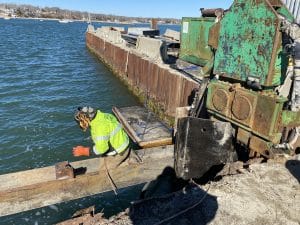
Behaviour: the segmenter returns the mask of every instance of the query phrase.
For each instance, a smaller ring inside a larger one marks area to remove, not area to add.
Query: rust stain
[[[218,44],[220,32],[220,22],[219,22],[215,24],[210,28],[209,32],[209,36],[208,45],[209,45],[213,48],[216,49],[218,48]]]
[[[274,100],[270,98],[258,98],[257,100],[257,104],[256,109],[254,115],[254,117],[252,129],[260,133],[266,135],[264,136],[269,136],[270,129],[270,124],[272,124],[272,120],[275,108]]]
[[[223,112],[226,108],[228,104],[229,97],[228,96],[227,91],[224,91],[226,90],[220,88],[220,89],[215,90],[214,95],[213,93],[212,101],[214,108],[218,111]]]
[[[255,136],[252,136],[250,140],[250,142],[249,147],[252,152],[256,152],[251,154],[259,153],[257,154],[262,155],[267,158],[271,158],[273,157],[273,153],[269,146],[267,142],[260,138]]]
[[[111,67],[114,72],[126,82],[135,93],[143,95],[145,99],[147,96],[156,106],[156,108],[160,109],[168,116],[174,117],[176,108],[179,107],[188,105],[188,98],[194,88],[198,87],[197,83],[182,76],[178,76],[177,72],[161,67],[157,64],[130,52],[126,49],[121,48],[110,43],[104,41],[100,38],[92,34],[88,33],[86,35],[86,43],[89,48],[109,66]],[[128,56],[128,64],[127,61],[127,54]]]
[[[234,117],[235,117],[239,120],[244,120],[248,119],[251,115],[252,114],[251,103],[248,98],[242,95],[238,95],[238,93],[234,98],[231,110]]]

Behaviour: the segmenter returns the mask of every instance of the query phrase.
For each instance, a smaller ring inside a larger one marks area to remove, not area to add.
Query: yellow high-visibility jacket
[[[123,129],[121,125],[113,115],[106,113],[104,113],[97,109],[97,113],[94,119],[90,122],[91,134],[94,144],[93,150],[97,155],[106,153],[109,149],[109,142],[113,149],[118,153],[120,153],[126,150],[129,144],[129,139],[126,133]]]

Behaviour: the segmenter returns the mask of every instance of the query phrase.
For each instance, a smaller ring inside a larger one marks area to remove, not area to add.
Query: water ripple
[[[2,122],[0,126],[1,133],[0,138],[0,174],[4,173],[53,164],[59,161],[70,160],[75,160],[71,154],[72,147],[79,144],[92,145],[87,133],[82,133],[73,120],[73,112],[78,105],[89,104],[109,112],[113,105],[125,106],[138,104],[137,99],[131,95],[121,82],[111,74],[109,70],[91,55],[86,48],[84,35],[87,25],[83,23],[75,22],[64,26],[55,21],[17,20],[0,20],[0,79],[0,118]]]

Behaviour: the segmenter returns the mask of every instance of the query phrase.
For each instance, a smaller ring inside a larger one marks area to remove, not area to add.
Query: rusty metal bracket
[[[198,118],[202,109],[205,104],[204,97],[205,99],[205,92],[207,91],[207,87],[209,83],[210,79],[208,78],[204,78],[199,88],[198,92],[197,92],[191,107],[190,114],[191,117],[195,117]]]
[[[254,157],[254,156],[258,157],[262,155],[263,156],[267,158],[272,158],[274,157],[274,153],[272,150],[272,143],[264,140],[259,137],[253,135],[250,140],[249,146],[250,150],[250,157]]]
[[[75,176],[74,172],[74,168],[70,165],[68,161],[62,161],[64,162],[60,162],[56,164],[55,165],[56,179],[63,179],[74,178]]]

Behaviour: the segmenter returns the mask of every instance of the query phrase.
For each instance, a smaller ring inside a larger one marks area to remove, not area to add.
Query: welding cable
[[[160,225],[166,222],[179,216],[196,207],[203,202],[206,197],[207,197],[208,193],[209,190],[211,186],[211,182],[209,182],[209,186],[205,192],[204,196],[196,203],[193,205],[185,209],[180,212],[173,215],[167,218],[162,220],[159,222],[153,225]],[[196,182],[191,179],[191,182],[197,186],[198,188],[202,190],[202,189]]]
[[[118,189],[111,176],[108,169],[106,161],[106,158],[104,158],[104,162],[105,166],[106,174],[109,180],[115,195],[117,196],[118,195],[117,190]]]

